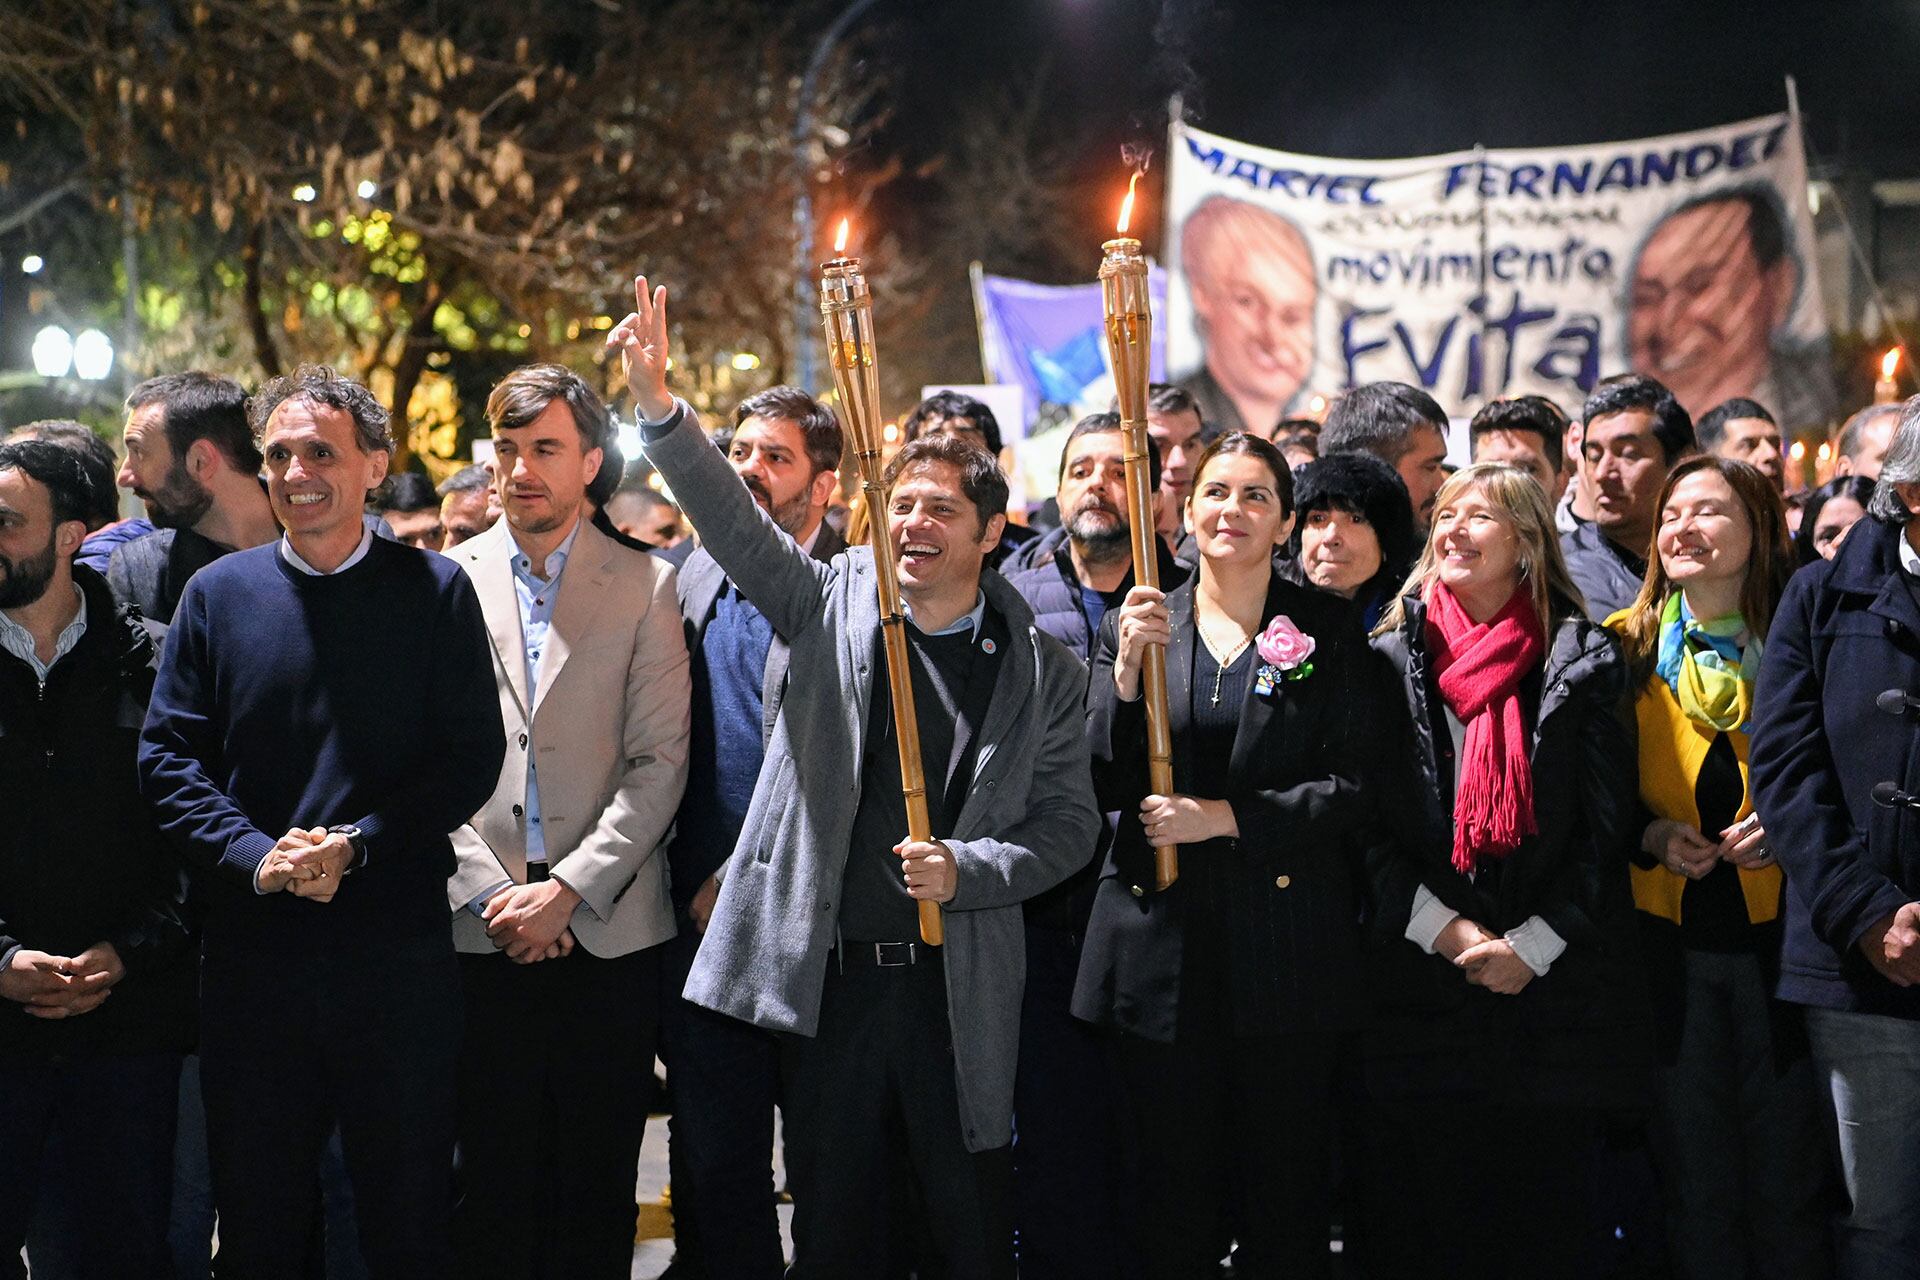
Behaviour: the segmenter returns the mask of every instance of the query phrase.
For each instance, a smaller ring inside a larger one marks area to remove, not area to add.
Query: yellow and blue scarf
[[[1754,699],[1754,683],[1763,646],[1757,636],[1748,639],[1744,649],[1737,640],[1748,628],[1738,612],[1703,621],[1695,618],[1678,589],[1669,595],[1662,609],[1656,671],[1670,687],[1685,714],[1696,723],[1718,731],[1749,731]]]

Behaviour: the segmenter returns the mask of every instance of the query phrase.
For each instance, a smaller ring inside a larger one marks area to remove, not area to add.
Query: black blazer
[[[1191,582],[1168,594],[1172,635],[1167,661],[1175,786],[1183,793],[1230,801],[1241,835],[1233,843],[1230,956],[1237,1035],[1299,1034],[1315,1027],[1335,1032],[1350,1019],[1359,934],[1359,845],[1365,761],[1380,746],[1376,739],[1385,689],[1348,602],[1273,576],[1262,616],[1286,615],[1317,642],[1310,677],[1280,681],[1270,696],[1249,689],[1225,778],[1196,778],[1181,745],[1188,732],[1195,629]],[[1097,891],[1074,999],[1075,1016],[1165,1043],[1176,1036],[1184,930],[1181,885],[1154,892],[1152,852],[1138,817],[1139,801],[1148,793],[1144,699],[1121,703],[1112,684],[1119,614],[1110,611],[1102,624],[1090,680],[1088,730],[1096,789],[1103,810],[1120,812],[1119,828]]]
[[[1555,1105],[1632,1105],[1642,1100],[1652,1053],[1627,868],[1639,832],[1636,752],[1624,659],[1613,634],[1580,615],[1550,626],[1544,668],[1523,684],[1539,832],[1472,880],[1451,867],[1454,752],[1425,639],[1425,608],[1409,596],[1403,626],[1373,641],[1400,676],[1398,781],[1387,791],[1400,802],[1375,804],[1379,838],[1369,841],[1368,874],[1371,893],[1366,967],[1371,1009],[1366,1038],[1369,1080],[1381,1093],[1454,1093]],[[1423,884],[1443,902],[1498,936],[1538,914],[1568,945],[1545,977],[1536,977],[1515,997],[1471,985],[1447,959],[1423,952],[1405,937],[1416,888]]]

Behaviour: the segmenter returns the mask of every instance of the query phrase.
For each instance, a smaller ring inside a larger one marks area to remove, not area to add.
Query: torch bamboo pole
[[[1140,241],[1123,236],[1106,243],[1099,277],[1102,284],[1106,331],[1125,439],[1123,456],[1135,583],[1157,588],[1158,538],[1153,509],[1146,413],[1151,347],[1151,315],[1147,268]],[[1164,647],[1150,644],[1144,656],[1143,683],[1148,732],[1149,784],[1155,794],[1166,795],[1174,791]],[[1171,846],[1155,849],[1155,880],[1158,891],[1168,888],[1178,879],[1178,848]]]
[[[872,323],[871,296],[858,258],[837,258],[823,266],[820,289],[829,360],[860,469],[869,544],[872,549],[909,838],[912,842],[930,842],[932,835],[896,565],[890,542],[882,492],[876,356]],[[944,923],[938,903],[920,899],[916,902],[921,940],[932,947],[944,942]]]

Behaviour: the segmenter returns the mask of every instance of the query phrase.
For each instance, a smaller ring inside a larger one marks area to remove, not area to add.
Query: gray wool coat
[[[871,551],[858,546],[821,563],[800,550],[758,507],[682,401],[667,424],[645,427],[646,452],[701,536],[702,544],[791,647],[789,683],[743,827],[684,993],[695,1004],[774,1030],[811,1036],[817,1029],[823,984],[833,948],[873,695],[885,696],[886,672]],[[1085,666],[1035,625],[1032,612],[997,573],[981,574],[987,600],[1006,619],[1012,636],[979,735],[975,773],[951,839],[959,886],[945,910],[944,970],[962,1131],[970,1152],[1009,1144],[1025,965],[1022,902],[1079,870],[1093,855],[1101,819],[1094,800],[1084,725]]]

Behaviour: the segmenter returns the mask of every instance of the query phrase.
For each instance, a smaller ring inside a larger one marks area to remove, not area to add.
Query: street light
[[[74,345],[72,337],[65,329],[58,326],[47,326],[36,334],[31,347],[31,357],[34,369],[42,378],[55,379],[66,376],[73,363]]]
[[[111,371],[114,355],[111,339],[102,330],[88,329],[79,334],[72,344],[72,361],[75,374],[84,381],[100,381],[105,379]]]
[[[44,267],[44,259],[38,254],[28,254],[21,260],[20,269],[24,275],[33,275],[39,273]]]
[[[875,0],[853,0],[826,30],[815,47],[801,82],[793,139],[796,186],[794,209],[792,349],[796,358],[795,384],[810,392],[814,386],[819,326],[815,309],[817,305],[809,258],[814,243],[809,148],[813,126],[813,102],[826,62],[842,35]]]

